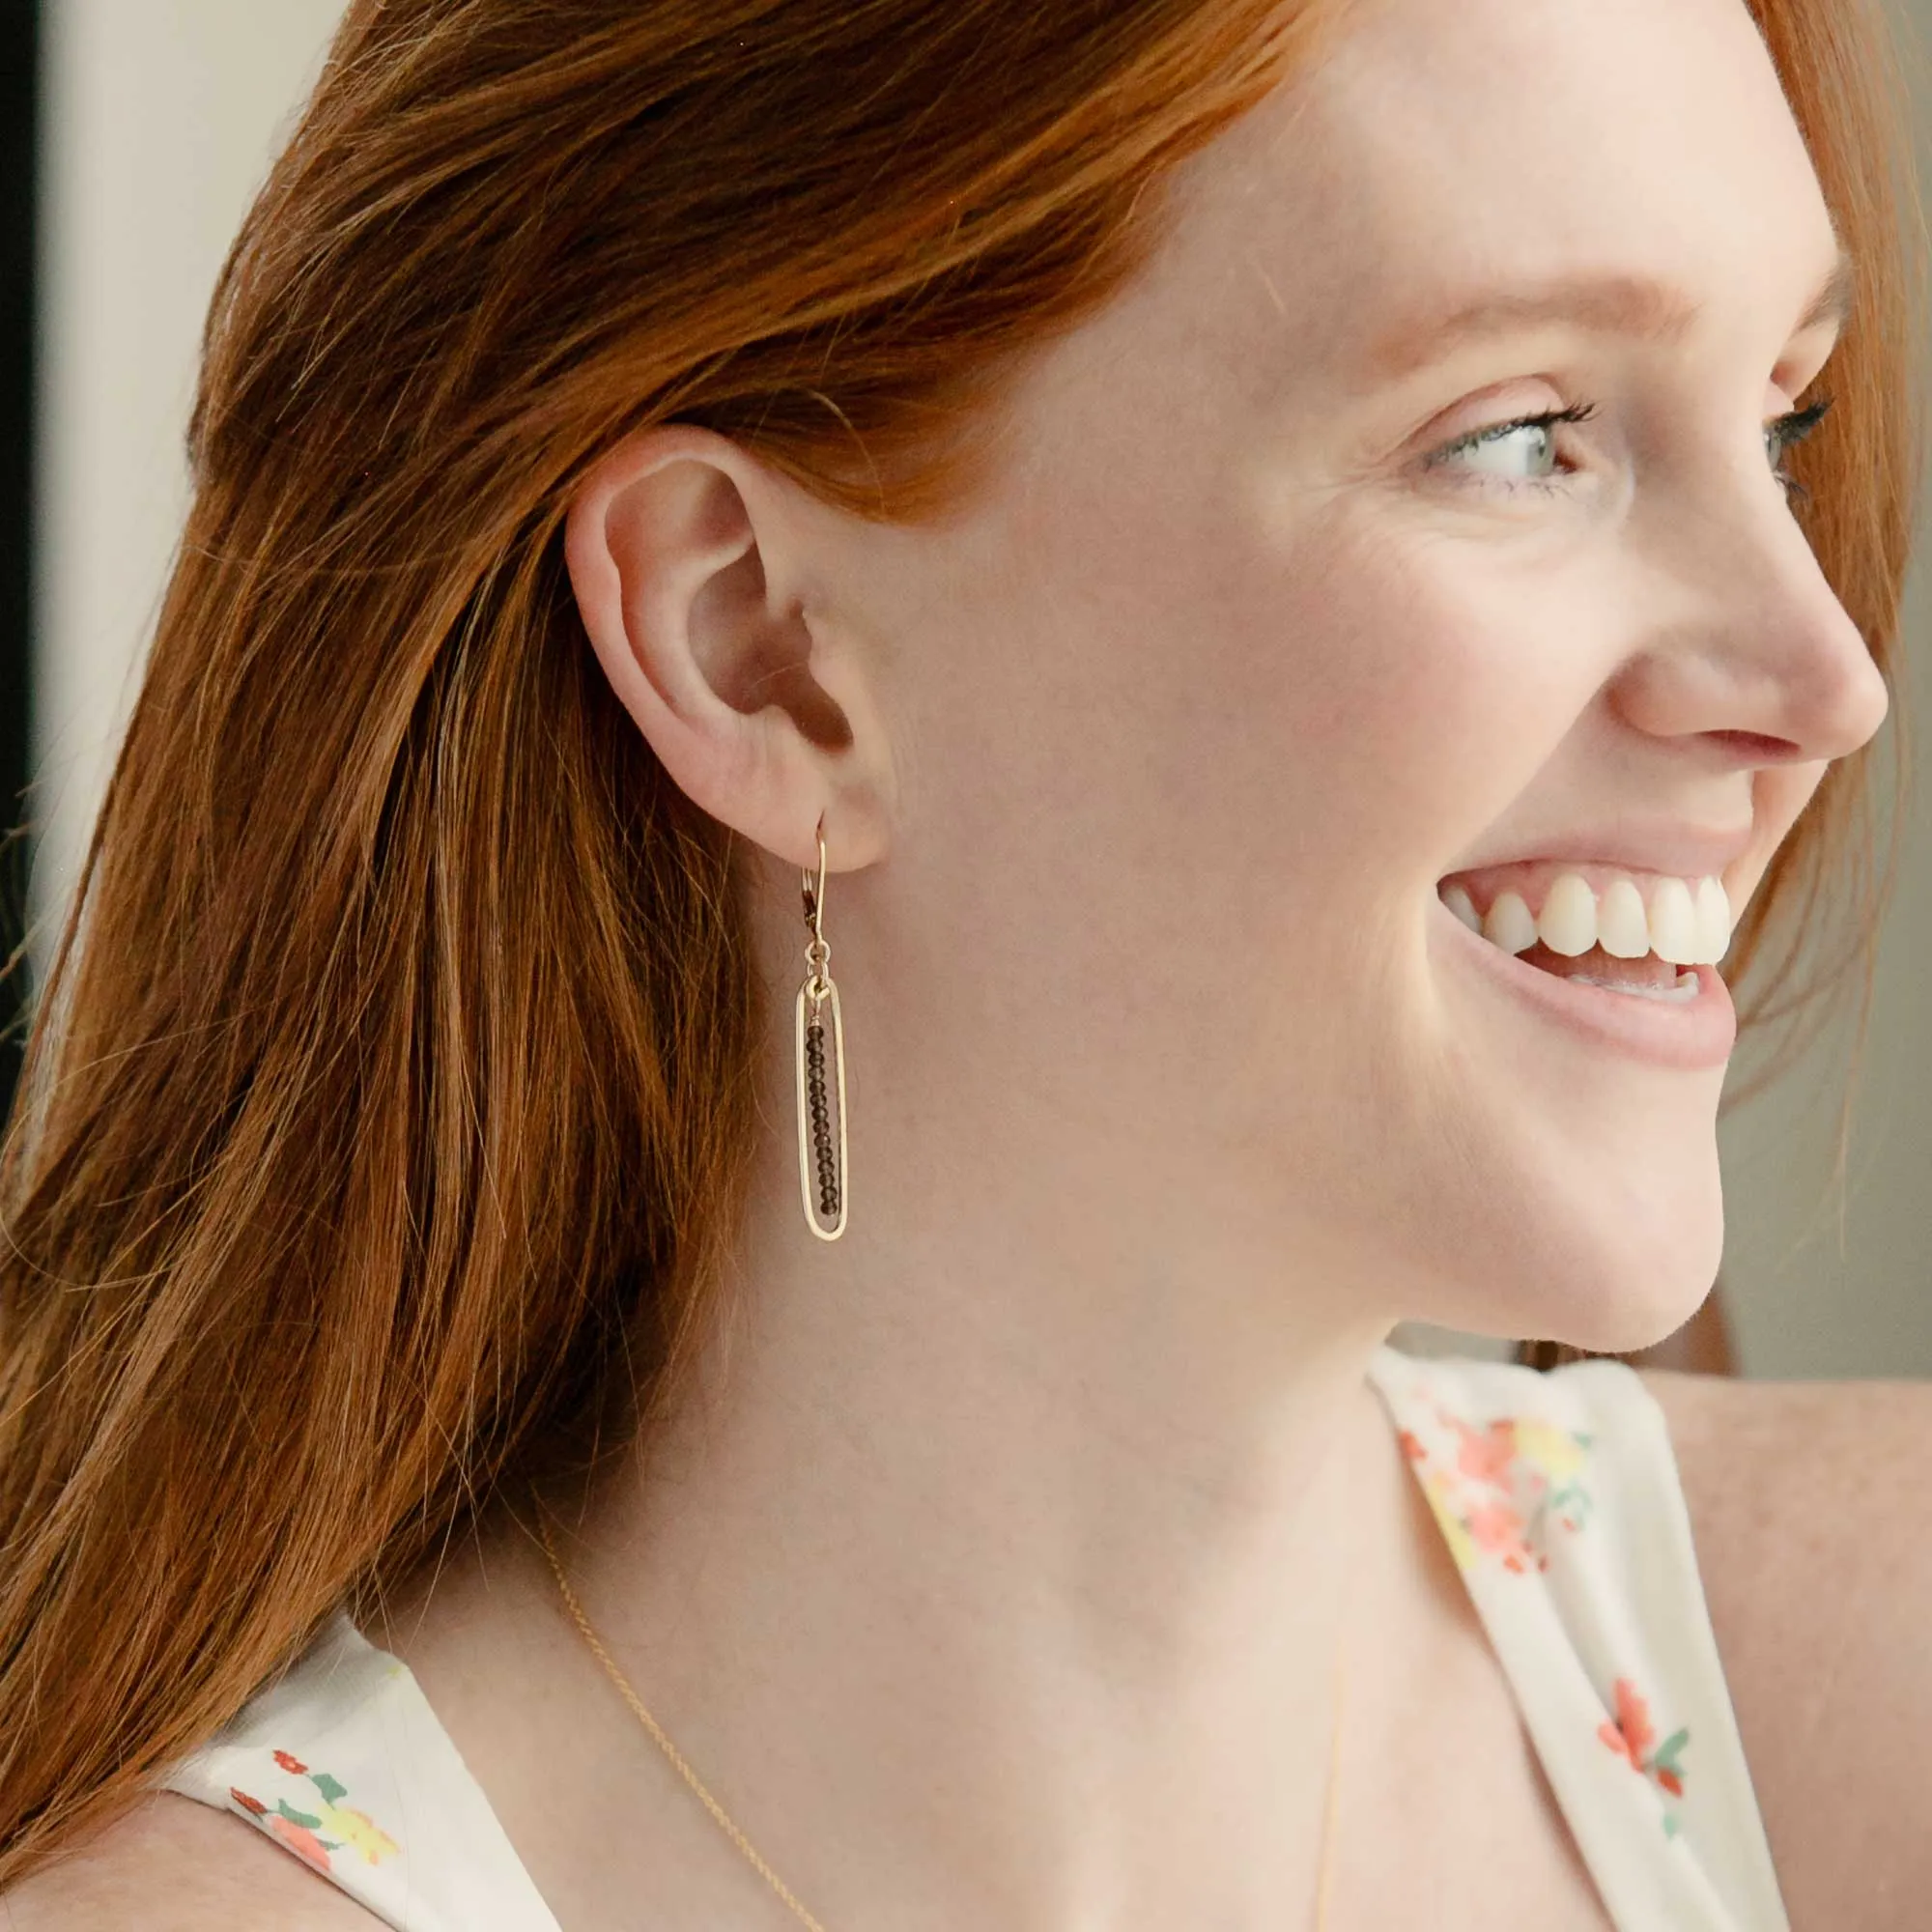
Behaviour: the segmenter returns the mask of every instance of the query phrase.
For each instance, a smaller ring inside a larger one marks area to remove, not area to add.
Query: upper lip
[[[1442,876],[1446,879],[1505,866],[1544,861],[1595,865],[1693,879],[1705,876],[1719,877],[1749,849],[1755,828],[1748,823],[1727,831],[1676,822],[1634,823],[1626,820],[1610,830],[1551,833],[1515,849],[1487,853]]]

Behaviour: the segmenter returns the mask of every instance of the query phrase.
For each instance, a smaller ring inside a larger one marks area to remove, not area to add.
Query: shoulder
[[[77,1846],[0,1896],[0,1932],[202,1932],[214,1925],[273,1925],[280,1932],[370,1932],[382,1922],[323,1877],[271,1844],[244,1821],[174,1792],[157,1792],[90,1842]]]
[[[1902,1381],[1760,1382],[1641,1369],[1638,1373],[1664,1413],[1687,1504],[1707,1603],[1748,1762],[1793,1922],[1862,1931],[1909,1923],[1932,1883],[1932,1834],[1925,1830],[1925,1765],[1932,1748],[1932,1648],[1924,1639],[1932,1608],[1932,1495],[1922,1472],[1932,1442],[1932,1384]]]

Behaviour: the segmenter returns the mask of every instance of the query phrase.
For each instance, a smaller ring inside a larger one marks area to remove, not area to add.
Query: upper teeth
[[[1539,941],[1552,952],[1572,958],[1599,946],[1613,957],[1637,958],[1653,951],[1665,961],[1681,965],[1717,964],[1727,951],[1732,929],[1731,908],[1721,881],[1709,875],[1692,883],[1673,876],[1655,880],[1647,906],[1636,880],[1627,875],[1611,879],[1600,896],[1580,874],[1567,871],[1554,878],[1539,915],[1532,915],[1523,896],[1513,891],[1500,892],[1485,915],[1479,915],[1467,891],[1457,883],[1442,890],[1441,898],[1465,925],[1510,953],[1520,953]]]

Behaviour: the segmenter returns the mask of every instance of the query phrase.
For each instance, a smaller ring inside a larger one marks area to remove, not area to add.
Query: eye
[[[1807,498],[1811,493],[1781,468],[1783,455],[1811,433],[1832,407],[1833,399],[1827,395],[1815,404],[1776,418],[1766,429],[1767,442],[1773,455],[1774,473],[1784,486],[1787,497],[1795,500]]]
[[[1520,478],[1510,475],[1509,469],[1525,454],[1533,465],[1556,457],[1556,426],[1585,422],[1599,412],[1594,403],[1517,418],[1472,432],[1433,452],[1424,466],[1432,469],[1443,467],[1471,471],[1484,479],[1484,486],[1498,484],[1510,492],[1524,487],[1549,491],[1559,487],[1548,469]],[[1457,463],[1463,456],[1479,460],[1473,464]]]
[[[1526,453],[1533,466],[1555,460],[1557,453],[1556,426],[1587,422],[1599,412],[1597,404],[1584,404],[1517,418],[1472,432],[1433,452],[1425,461],[1426,469],[1446,468],[1466,472],[1482,487],[1499,487],[1511,493],[1526,488],[1553,494],[1573,471],[1543,469],[1520,478],[1508,471]],[[1782,457],[1812,432],[1833,405],[1828,396],[1817,403],[1775,418],[1765,426],[1764,435],[1775,476],[1791,501],[1806,498],[1810,493],[1782,468]]]

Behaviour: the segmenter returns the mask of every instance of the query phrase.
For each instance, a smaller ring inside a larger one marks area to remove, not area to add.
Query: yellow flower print
[[[396,1855],[399,1849],[395,1841],[361,1811],[355,1808],[325,1804],[319,1810],[322,1829],[361,1855],[367,1863],[376,1864],[384,1858]]]
[[[272,1815],[264,1801],[232,1786],[230,1795],[264,1830],[270,1831],[325,1872],[331,1870],[328,1854],[349,1846],[373,1866],[384,1858],[399,1856],[402,1848],[362,1810],[342,1804],[348,1788],[330,1773],[314,1770],[287,1749],[276,1748],[270,1753],[274,1764],[284,1773],[307,1778],[322,1798],[314,1813],[298,1809],[278,1797]]]
[[[1439,1456],[1410,1428],[1400,1431],[1400,1444],[1418,1480],[1460,1571],[1471,1572],[1486,1558],[1504,1571],[1524,1576],[1549,1569],[1548,1541],[1555,1526],[1572,1534],[1585,1527],[1592,1501],[1580,1478],[1592,1446],[1592,1437],[1534,1416],[1502,1416],[1478,1427],[1418,1387],[1411,1392],[1418,1403],[1426,1403],[1443,1427],[1448,1454]]]
[[[1586,1462],[1586,1449],[1574,1434],[1538,1417],[1520,1416],[1515,1419],[1514,1435],[1517,1455],[1539,1467],[1552,1483],[1561,1484],[1578,1472]]]
[[[1424,1482],[1425,1493],[1460,1571],[1469,1571],[1476,1563],[1478,1550],[1463,1518],[1454,1507],[1451,1484],[1439,1470],[1430,1470]]]

